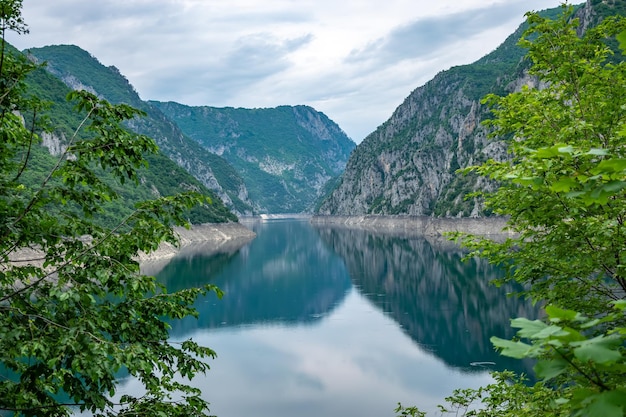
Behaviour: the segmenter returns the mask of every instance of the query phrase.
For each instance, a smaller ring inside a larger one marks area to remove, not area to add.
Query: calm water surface
[[[398,401],[430,411],[456,388],[477,387],[491,381],[488,371],[507,368],[530,373],[530,365],[516,361],[508,362],[494,353],[488,339],[491,335],[510,336],[509,317],[534,316],[534,309],[528,304],[506,296],[507,288],[497,289],[487,283],[497,273],[484,261],[461,262],[461,253],[455,249],[441,249],[420,238],[401,238],[340,229],[315,228],[305,221],[272,221],[252,225],[258,237],[246,246],[233,252],[173,259],[156,277],[173,290],[206,283],[217,284],[226,293],[221,301],[212,295],[198,301],[199,319],[188,319],[172,323],[172,339],[180,341],[190,337],[216,351],[219,357],[211,362],[211,372],[193,381],[211,404],[211,412],[221,417],[262,416],[391,416]],[[137,389],[135,381],[126,378],[120,385],[126,393]]]

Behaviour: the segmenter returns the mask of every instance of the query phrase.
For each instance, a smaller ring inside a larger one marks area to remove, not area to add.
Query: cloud
[[[436,54],[444,55],[446,50],[450,45],[464,41],[488,30],[506,24],[512,20],[519,23],[525,10],[520,1],[503,4],[490,5],[470,12],[457,12],[440,16],[433,16],[417,20],[391,30],[387,35],[369,43],[363,48],[353,50],[346,58],[346,63],[357,64],[366,64],[379,68],[391,66],[408,59],[426,59]],[[512,9],[520,10],[519,14],[512,13]]]
[[[309,43],[313,35],[306,35],[298,38],[288,39],[276,39],[270,34],[259,33],[239,38],[223,56],[204,59],[200,56],[183,70],[175,70],[168,66],[159,71],[155,72],[152,82],[148,82],[147,87],[158,95],[168,95],[174,89],[181,95],[186,98],[186,104],[206,105],[208,100],[224,102],[229,102],[234,98],[244,94],[254,96],[253,86],[264,81],[269,77],[278,76],[293,65],[289,58],[290,54]],[[211,50],[203,52],[211,55]]]
[[[8,40],[20,49],[55,44],[74,44],[88,51],[106,65],[114,65],[125,75],[144,99],[171,100],[191,105],[247,107],[271,107],[283,104],[307,104],[325,113],[358,142],[387,119],[410,92],[450,66],[470,63],[497,47],[523,20],[523,14],[529,9],[555,7],[561,0],[387,0],[383,3],[377,0],[263,0],[97,0],[26,0],[23,5],[24,17],[31,30],[28,36],[9,36]]]
[[[264,77],[272,73],[279,72],[287,67],[286,57],[291,53],[310,42],[312,35],[303,36],[299,38],[282,40],[272,39],[271,34],[263,33],[240,37],[235,43],[234,47],[230,52],[223,62],[222,69],[233,71],[236,77],[253,78]]]

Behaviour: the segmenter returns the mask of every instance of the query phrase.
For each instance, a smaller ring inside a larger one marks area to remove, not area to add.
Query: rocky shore
[[[252,230],[239,223],[210,223],[199,225],[194,225],[190,230],[182,227],[173,228],[179,239],[180,245],[177,247],[166,242],[162,243],[157,250],[147,254],[142,252],[138,257],[143,273],[151,274],[155,273],[163,267],[173,256],[189,256],[200,253],[213,253],[221,251],[228,251],[237,249],[252,240],[256,235]],[[17,252],[10,255],[10,261],[41,267],[43,259],[41,252],[34,249],[25,248]]]
[[[148,254],[143,253],[139,256],[142,272],[149,275],[155,274],[161,269],[175,256],[179,257],[184,256],[190,257],[199,254],[210,254],[220,252],[226,252],[238,249],[256,237],[256,233],[240,223],[212,223],[208,224],[194,225],[190,230],[182,227],[175,227],[175,232],[178,236],[180,244],[178,248],[166,242],[162,243],[159,249]]]
[[[476,218],[436,218],[424,216],[414,216],[398,215],[394,216],[372,215],[365,215],[361,216],[313,216],[310,221],[314,226],[326,226],[341,227],[410,236],[429,236],[433,237],[442,236],[448,232],[459,232],[485,236],[501,236],[511,235],[509,231],[505,230],[507,219],[502,217]]]

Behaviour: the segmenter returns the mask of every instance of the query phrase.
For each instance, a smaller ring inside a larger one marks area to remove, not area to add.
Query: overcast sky
[[[126,76],[144,100],[176,101],[188,105],[230,106],[250,108],[305,104],[323,112],[334,121],[357,143],[383,123],[410,92],[425,83],[442,70],[472,62],[496,48],[523,20],[524,12],[559,6],[562,0],[96,0],[23,0],[23,14],[31,34],[7,37],[8,41],[20,49],[56,44],[75,44],[88,51],[106,66],[114,65]]]

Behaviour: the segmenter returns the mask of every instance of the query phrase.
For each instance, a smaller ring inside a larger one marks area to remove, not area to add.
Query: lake
[[[226,293],[221,301],[213,294],[195,303],[201,317],[172,322],[171,340],[180,341],[190,338],[217,351],[218,358],[211,361],[211,371],[193,381],[211,404],[211,413],[221,417],[344,416],[393,416],[398,401],[431,412],[456,388],[477,387],[491,382],[490,370],[512,369],[530,374],[532,364],[503,358],[495,353],[489,341],[490,336],[508,337],[513,333],[509,327],[510,317],[537,315],[529,302],[506,296],[511,288],[496,288],[488,283],[497,276],[497,270],[480,258],[462,262],[462,253],[457,248],[419,238],[402,238],[356,230],[314,227],[304,220],[276,220],[251,224],[258,237],[246,245],[230,252],[174,258],[156,276],[172,290],[208,283],[217,284]],[[133,379],[122,379],[121,391],[132,392],[137,388]]]

